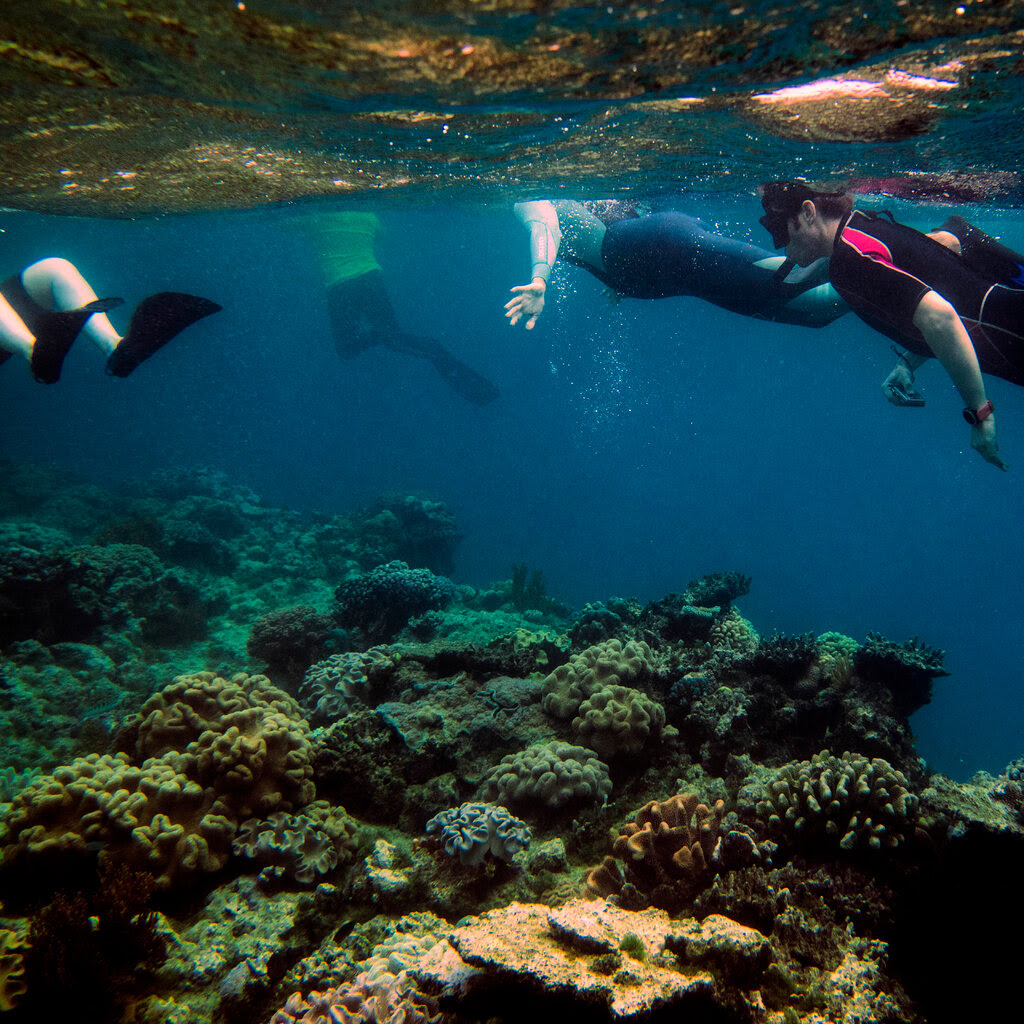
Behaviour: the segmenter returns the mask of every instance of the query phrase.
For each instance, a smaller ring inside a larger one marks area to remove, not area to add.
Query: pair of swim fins
[[[184,329],[197,321],[222,309],[219,304],[201,297],[179,292],[160,292],[143,299],[133,313],[128,331],[108,357],[106,368],[108,374],[124,378]],[[95,300],[76,309],[41,314],[36,325],[36,337],[30,363],[31,372],[37,381],[49,384],[59,379],[64,361],[78,334],[89,317],[96,313],[104,313],[123,304],[123,299],[110,297]]]

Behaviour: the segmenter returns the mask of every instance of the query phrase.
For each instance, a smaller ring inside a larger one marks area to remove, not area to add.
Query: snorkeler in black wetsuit
[[[552,266],[558,256],[589,271],[619,296],[646,299],[691,295],[745,316],[805,326],[825,326],[848,310],[829,283],[825,263],[804,270],[755,245],[708,231],[692,216],[673,211],[640,215],[623,203],[607,202],[592,205],[569,201],[517,203],[515,212],[531,233],[532,284],[513,288],[515,296],[506,306],[506,316],[513,325],[525,316],[527,330],[532,328],[543,309],[546,286]]]
[[[852,197],[843,193],[819,192],[800,182],[778,181],[764,185],[762,200],[766,212],[760,221],[769,231],[777,248],[785,247],[786,255],[804,267],[828,257],[832,283],[858,316],[881,333],[902,343],[908,349],[883,386],[890,400],[899,405],[916,368],[933,355],[941,361],[967,405],[963,415],[972,428],[972,445],[986,460],[1003,469],[1007,466],[998,454],[992,403],[986,399],[983,372],[1024,385],[1024,259],[957,216],[949,219],[942,227],[927,235],[883,215],[854,212]]]

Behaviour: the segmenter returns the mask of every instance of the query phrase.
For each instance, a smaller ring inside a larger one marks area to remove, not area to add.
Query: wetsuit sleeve
[[[557,257],[561,234],[557,214],[553,204],[548,201],[530,201],[515,204],[514,208],[516,215],[530,233],[531,279],[540,278],[546,282],[549,280],[551,271]]]

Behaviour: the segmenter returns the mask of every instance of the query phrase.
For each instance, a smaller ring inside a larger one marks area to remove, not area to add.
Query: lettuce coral
[[[426,831],[429,836],[437,832],[441,847],[448,856],[457,856],[462,864],[472,866],[480,865],[488,853],[496,858],[508,861],[518,852],[530,843],[531,831],[526,823],[514,817],[504,807],[480,803],[465,803],[457,807],[441,812],[427,822]]]

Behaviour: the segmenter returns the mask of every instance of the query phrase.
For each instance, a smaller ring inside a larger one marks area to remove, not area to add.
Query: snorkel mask
[[[789,221],[796,217],[804,200],[813,200],[820,194],[800,182],[782,180],[766,183],[762,188],[762,204],[766,213],[758,220],[771,235],[774,248],[781,249],[789,243]]]

